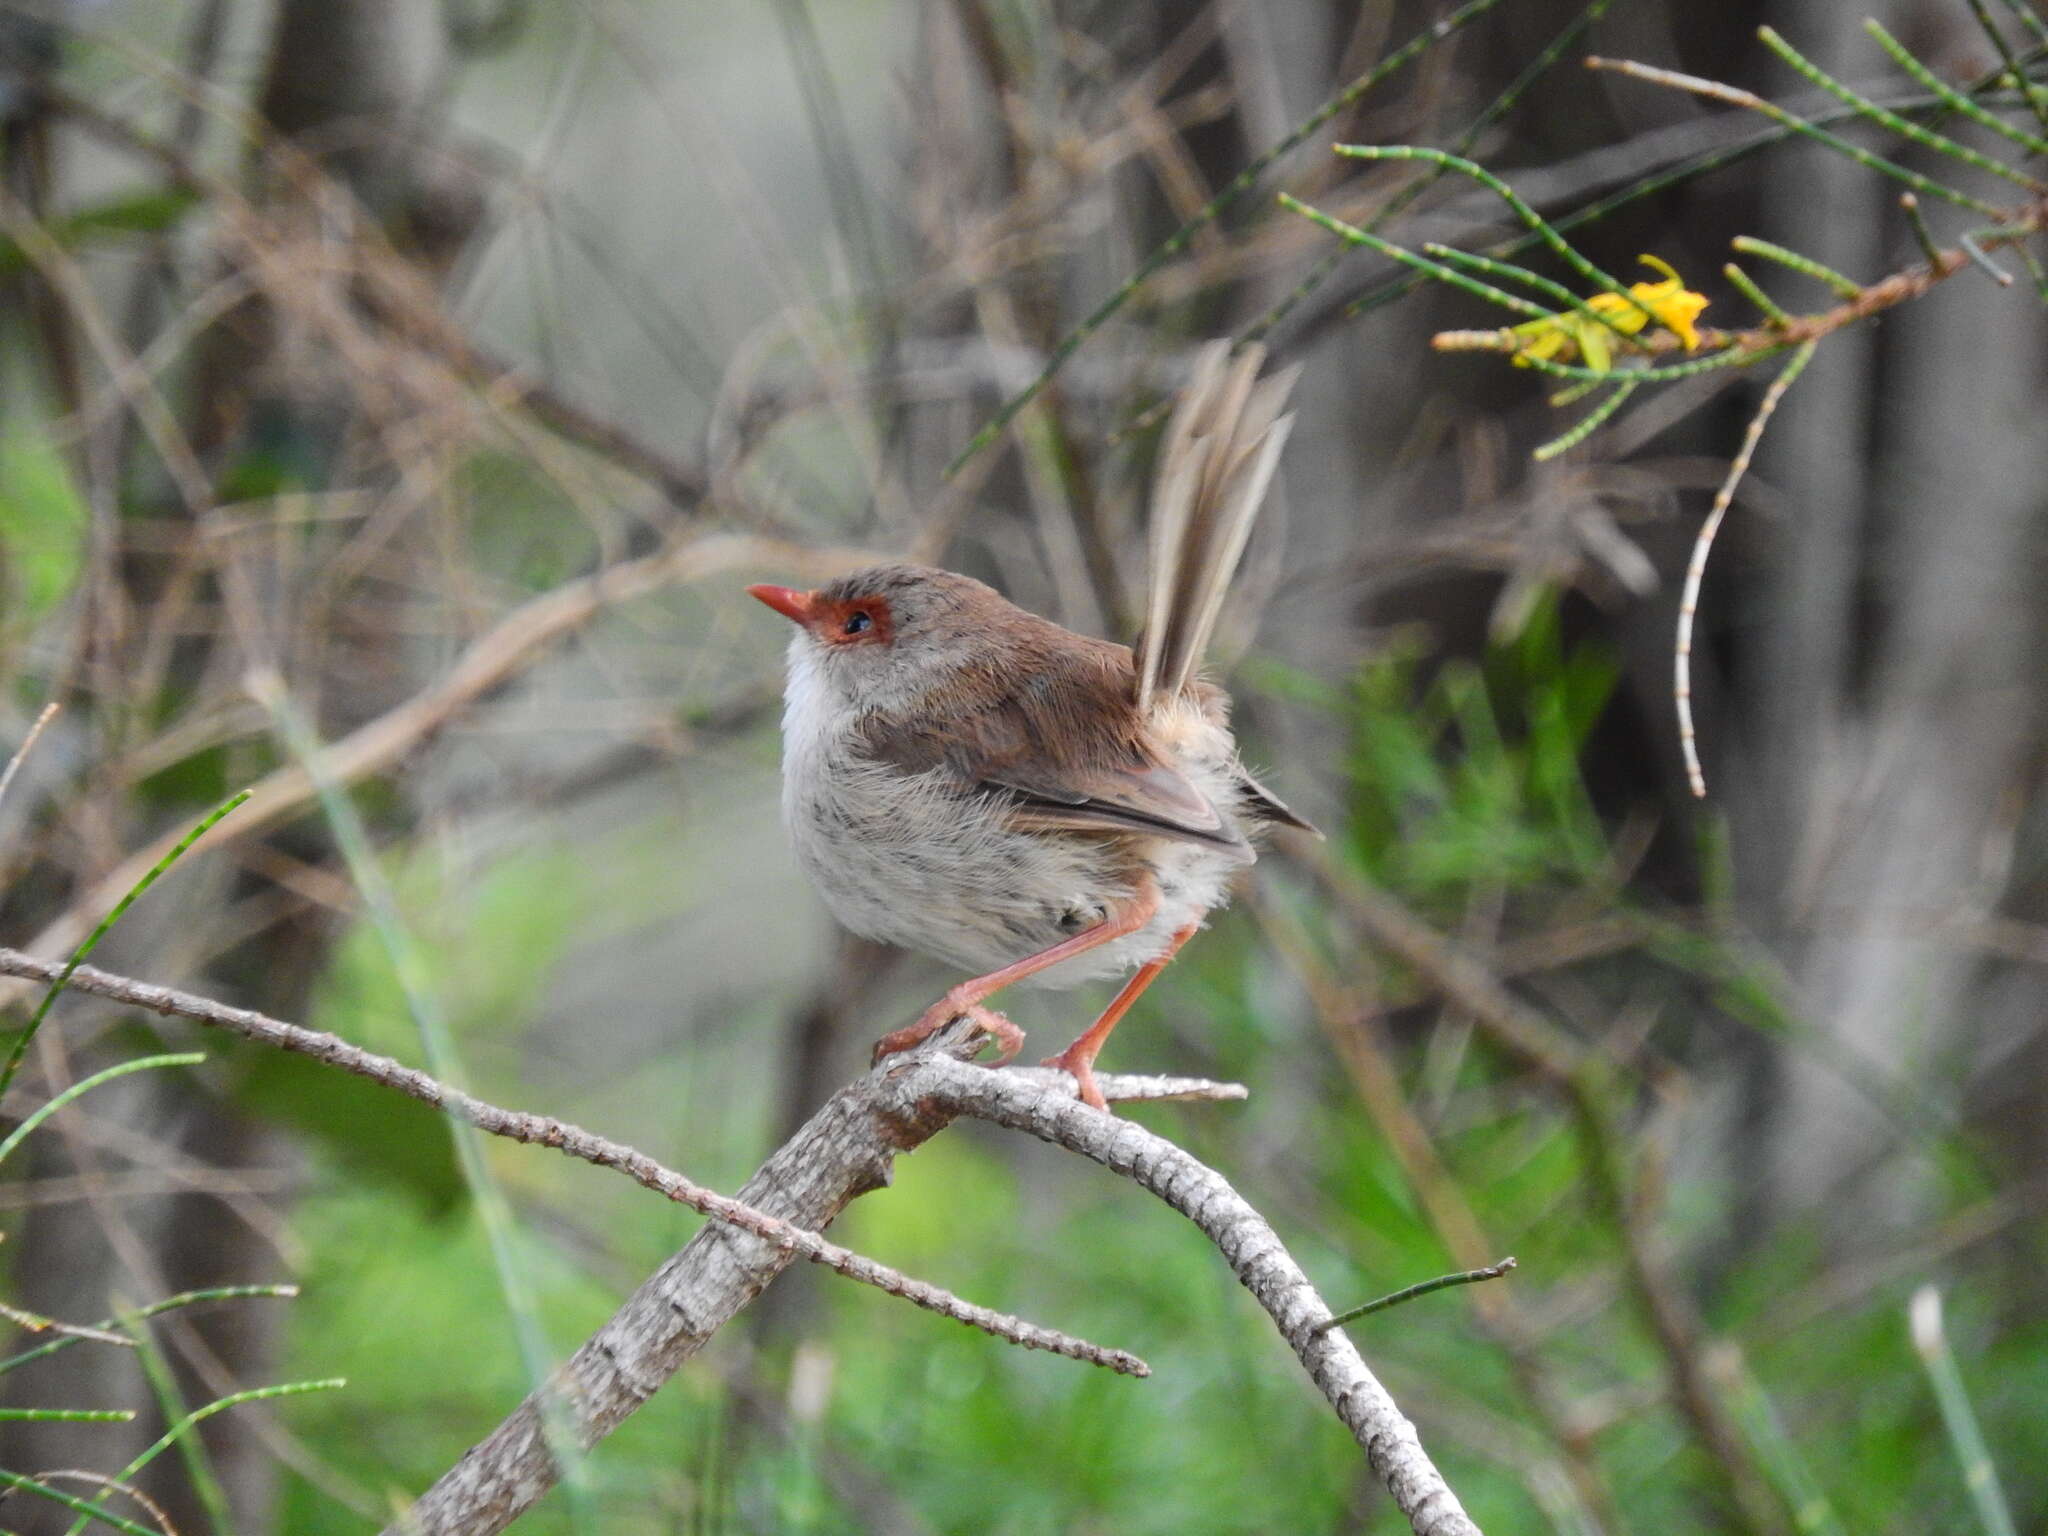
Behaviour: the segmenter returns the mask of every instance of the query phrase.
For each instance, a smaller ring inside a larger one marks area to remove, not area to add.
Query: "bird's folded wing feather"
[[[1130,653],[1105,642],[1090,642],[1085,653],[1065,663],[1043,658],[983,674],[949,713],[943,730],[878,717],[863,730],[863,755],[911,774],[945,766],[969,792],[1005,794],[1013,801],[1013,823],[1029,828],[1143,832],[1234,849],[1250,851],[1239,834],[1185,775],[1146,752],[1132,731]]]

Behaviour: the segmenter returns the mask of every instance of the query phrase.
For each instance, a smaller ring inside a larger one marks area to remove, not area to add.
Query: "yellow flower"
[[[1710,301],[1703,295],[1686,289],[1674,269],[1657,257],[1643,254],[1638,261],[1664,274],[1664,280],[1656,283],[1635,283],[1629,290],[1634,299],[1655,318],[1660,325],[1678,337],[1689,351],[1697,349],[1699,338],[1694,322]],[[1603,297],[1618,304],[1622,301],[1611,295],[1601,295],[1590,301],[1597,305]],[[1631,332],[1640,327],[1641,317],[1637,314],[1637,325],[1630,327]]]
[[[1697,349],[1700,340],[1695,321],[1710,301],[1702,294],[1686,289],[1676,271],[1660,259],[1646,254],[1638,259],[1663,275],[1663,281],[1631,284],[1627,297],[1611,291],[1591,296],[1585,303],[1592,315],[1571,311],[1514,326],[1511,332],[1521,340],[1514,361],[1525,367],[1531,359],[1570,362],[1576,356],[1597,372],[1609,370],[1615,334],[1634,336],[1652,319],[1675,336],[1689,351]]]

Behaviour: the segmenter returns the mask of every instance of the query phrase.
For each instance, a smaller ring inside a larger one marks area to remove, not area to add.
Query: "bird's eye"
[[[870,630],[873,622],[871,616],[866,611],[855,611],[846,618],[842,627],[842,632],[849,636],[859,635]]]

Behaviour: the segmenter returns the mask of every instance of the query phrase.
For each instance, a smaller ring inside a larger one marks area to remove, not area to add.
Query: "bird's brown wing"
[[[1188,778],[1147,748],[1132,704],[1133,672],[1128,649],[1060,632],[1057,643],[1033,644],[1029,635],[1002,661],[964,678],[943,722],[876,717],[863,731],[864,755],[912,774],[945,765],[969,791],[1006,794],[1013,802],[1016,824],[1033,828],[1141,832],[1241,850],[1252,856],[1242,838]]]

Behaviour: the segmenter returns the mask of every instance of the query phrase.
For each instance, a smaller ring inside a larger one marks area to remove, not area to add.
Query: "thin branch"
[[[44,706],[17,749],[0,772],[0,799],[4,797],[13,780],[44,730],[60,709],[58,702],[52,700]]]
[[[1742,443],[1699,531],[1689,560],[1679,608],[1674,667],[1674,691],[1680,742],[1690,790],[1696,798],[1705,798],[1706,786],[1699,759],[1692,708],[1691,655],[1695,620],[1704,572],[1715,536],[1750,465],[1763,432],[1780,401],[1813,356],[1816,342],[1804,342],[1768,387],[1751,420]]]
[[[1988,1536],[2017,1536],[2017,1528],[1943,1326],[1940,1291],[1934,1285],[1923,1285],[1913,1294],[1908,1310],[1911,1340],[1932,1382],[1950,1443],[1962,1465],[1964,1483],[1975,1506],[1978,1522]]]
[[[33,1333],[51,1333],[61,1336],[128,1347],[132,1347],[133,1341],[124,1335],[91,1326],[69,1324],[0,1302],[0,1318]]]
[[[70,989],[228,1031],[257,1042],[312,1058],[386,1086],[494,1135],[553,1148],[575,1158],[625,1174],[643,1186],[842,1275],[1027,1348],[1041,1349],[1134,1376],[1149,1374],[1144,1362],[1121,1350],[1106,1349],[975,1304],[826,1241],[807,1230],[702,1186],[633,1149],[560,1120],[492,1105],[392,1059],[358,1048],[336,1037],[202,997],[81,966],[69,978]],[[64,967],[0,947],[0,974],[53,981]],[[1133,1098],[1197,1096],[1204,1085],[1190,1079],[1139,1079]],[[1218,1097],[1242,1096],[1234,1085],[1212,1085]],[[1104,1077],[1104,1092],[1112,1096],[1126,1084]]]
[[[2002,218],[2002,211],[1988,203],[1863,149],[1752,92],[1720,82],[1633,61],[1589,56],[1585,61],[1587,68],[1614,72],[1759,113],[1795,133],[1814,140],[1872,170],[1888,176],[1921,193],[1965,207],[1995,220]]]
[[[1069,1082],[1027,1071],[989,1071],[957,1058],[965,1038],[955,1028],[914,1053],[893,1058],[837,1093],[739,1192],[747,1204],[810,1228],[826,1226],[849,1201],[887,1183],[895,1155],[912,1150],[961,1115],[1007,1126],[1088,1157],[1135,1182],[1197,1223],[1266,1311],[1358,1443],[1418,1536],[1477,1536],[1478,1530],[1421,1447],[1414,1430],[1342,1333],[1316,1331],[1331,1313],[1267,1223],[1222,1177],[1170,1142],[1132,1123],[1080,1105]],[[560,1477],[545,1427],[565,1421],[585,1449],[599,1442],[645,1401],[790,1262],[791,1254],[724,1226],[707,1227],[641,1287],[562,1369],[546,1401],[532,1396],[428,1490],[386,1536],[490,1536],[540,1500]]]

